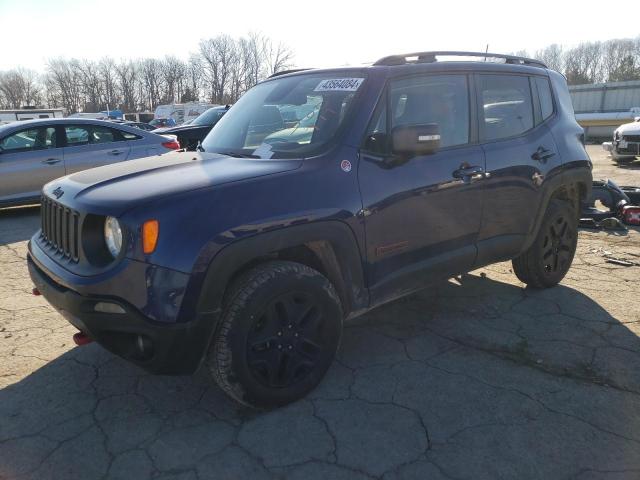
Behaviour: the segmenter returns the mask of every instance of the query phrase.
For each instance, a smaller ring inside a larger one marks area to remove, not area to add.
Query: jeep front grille
[[[43,196],[41,203],[41,222],[42,238],[45,243],[56,251],[74,262],[78,262],[79,258],[79,213],[61,204]]]

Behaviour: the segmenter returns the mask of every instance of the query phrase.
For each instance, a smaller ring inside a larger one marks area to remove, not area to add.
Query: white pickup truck
[[[633,161],[636,157],[640,156],[640,117],[636,117],[633,122],[624,124],[617,128],[614,132],[612,142],[604,142],[602,145],[604,149],[610,153],[613,160],[619,163],[624,163]]]

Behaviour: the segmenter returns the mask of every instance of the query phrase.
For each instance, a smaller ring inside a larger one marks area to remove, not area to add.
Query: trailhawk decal
[[[313,91],[319,92],[330,91],[356,91],[360,86],[364,80],[364,78],[339,78],[337,79],[330,79],[322,80]]]

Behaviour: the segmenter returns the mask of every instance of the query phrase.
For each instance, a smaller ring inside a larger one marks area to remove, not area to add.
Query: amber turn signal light
[[[148,220],[144,222],[142,229],[142,234],[143,252],[146,254],[152,254],[156,247],[159,234],[159,222],[156,220]]]

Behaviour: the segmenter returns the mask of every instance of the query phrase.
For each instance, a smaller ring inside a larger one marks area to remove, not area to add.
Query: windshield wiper
[[[220,152],[215,152],[217,153],[237,158],[253,158],[257,159],[261,158],[261,157],[257,155],[241,153],[232,151],[222,151]]]

